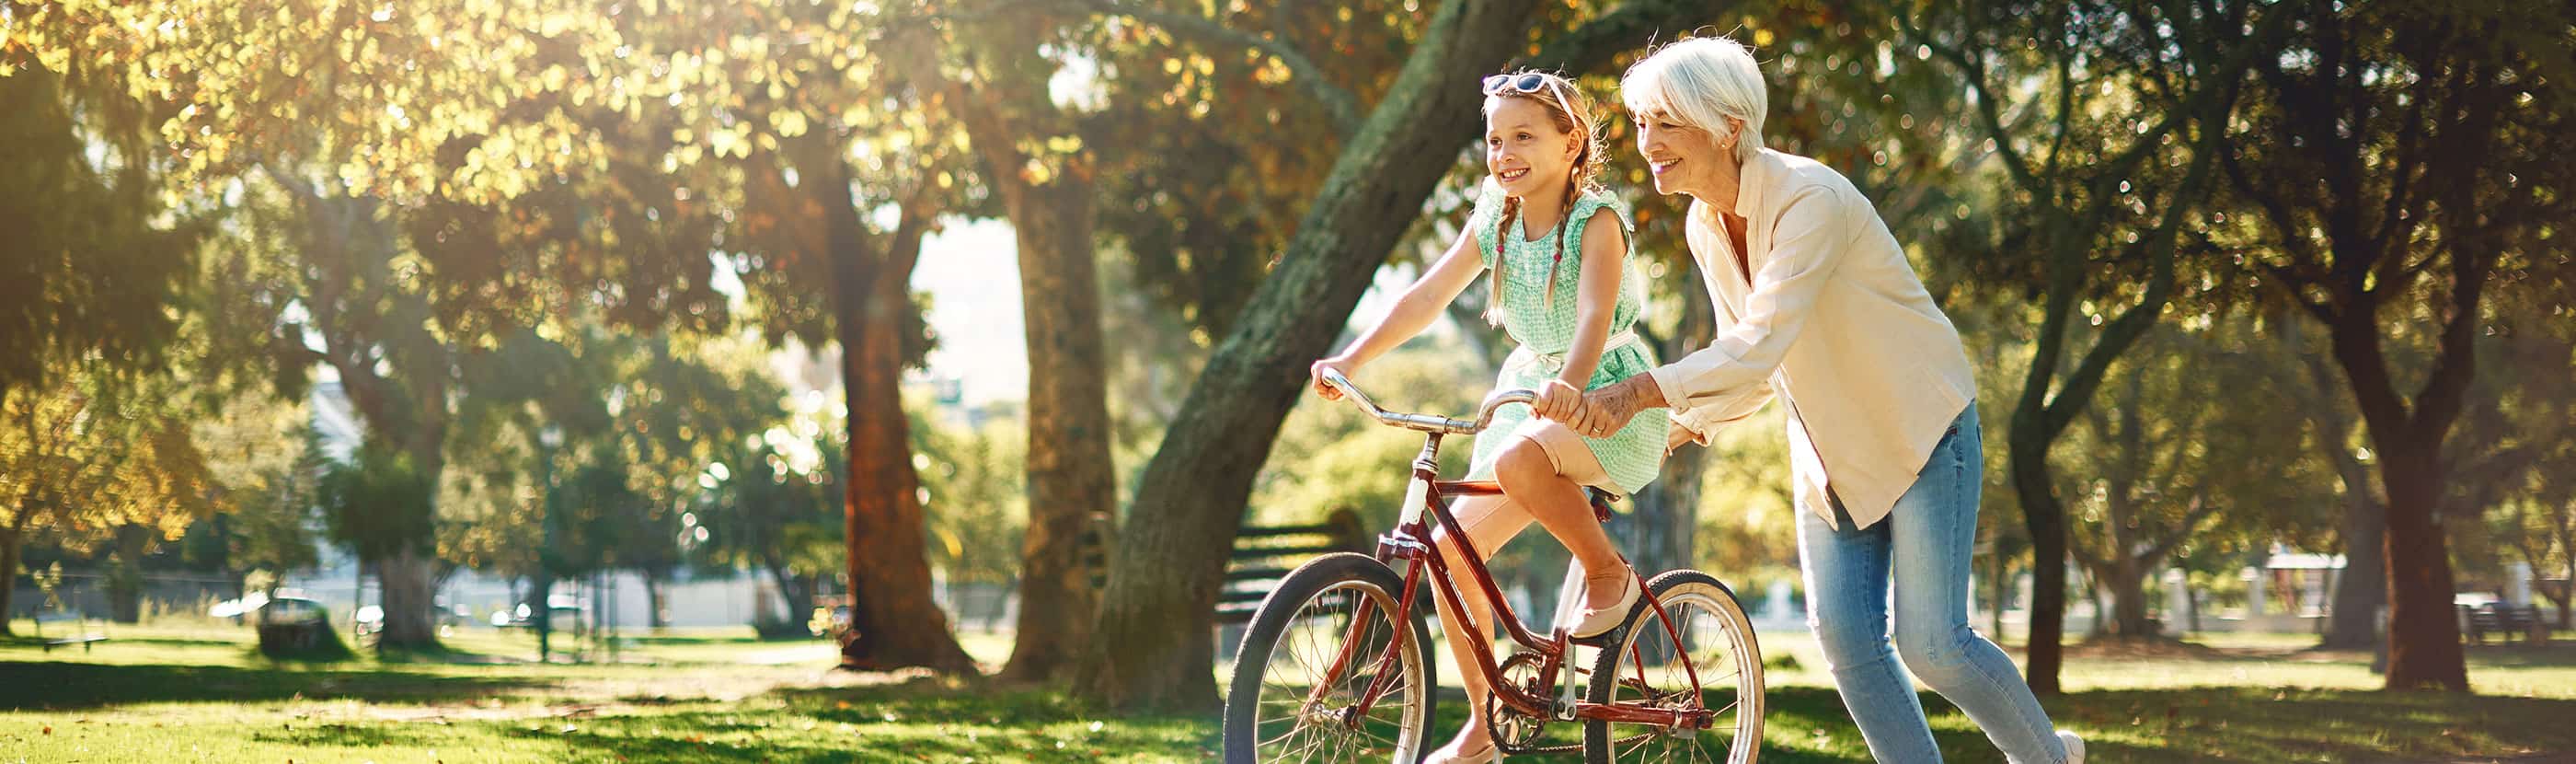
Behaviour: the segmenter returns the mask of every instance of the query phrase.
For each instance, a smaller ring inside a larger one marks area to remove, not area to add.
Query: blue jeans
[[[1798,538],[1808,600],[1808,617],[1843,701],[1877,761],[1910,764],[1942,760],[1914,687],[1898,663],[1966,713],[2013,762],[2057,764],[2067,756],[2048,718],[2006,654],[1967,625],[1966,606],[1982,475],[1981,430],[1973,401],[1954,421],[1916,480],[1882,521],[1858,530],[1837,502],[1838,530],[1806,507],[1798,508]],[[1895,613],[1892,650],[1888,615],[1892,599]]]

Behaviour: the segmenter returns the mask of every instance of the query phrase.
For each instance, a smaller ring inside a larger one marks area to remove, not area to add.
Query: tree
[[[39,35],[18,33],[14,21],[46,12],[40,6],[10,1],[0,7],[0,56],[0,102],[12,105],[0,122],[0,228],[12,233],[0,247],[0,303],[13,307],[0,313],[0,404],[22,388],[41,387],[80,364],[136,371],[156,364],[179,322],[161,307],[188,283],[205,221],[183,211],[176,225],[154,222],[167,211],[159,196],[162,167],[148,139],[158,114],[148,105],[128,96],[121,72],[47,49]]]
[[[2553,298],[2526,282],[2500,291],[2491,302],[2491,334],[2480,339],[2480,371],[2444,462],[2453,470],[2440,510],[2446,518],[2484,518],[2495,546],[2513,552],[2537,578],[2576,578],[2576,480],[2568,477],[2576,472],[2576,380],[2556,370],[2576,369],[2576,329],[2546,305]],[[2533,591],[2556,606],[2560,628],[2570,626],[2570,587],[2542,584]],[[2517,586],[2506,569],[2504,587]],[[2455,550],[2455,559],[2467,559],[2466,550]]]
[[[2011,477],[2033,544],[2035,586],[2026,681],[2039,694],[2057,693],[2066,569],[2066,513],[2048,457],[2052,445],[2087,408],[2107,368],[2158,320],[2174,294],[2181,229],[2205,197],[2216,147],[2238,99],[2240,75],[2282,25],[2283,14],[2255,14],[2252,3],[2175,7],[1996,3],[1938,15],[1946,25],[1921,29],[1900,10],[1896,24],[1922,55],[1939,58],[1968,80],[1976,120],[2002,169],[2011,207],[1991,273],[2024,289],[2039,302],[2040,326],[2007,433]],[[2033,106],[2008,119],[2008,84],[2025,77],[2036,84]],[[2080,332],[2092,335],[2080,354],[2071,353]],[[2080,310],[2095,332],[2076,326]]]
[[[2453,581],[2441,502],[2451,471],[2442,458],[2471,386],[2488,285],[2564,270],[2549,240],[2568,218],[2566,151],[2571,103],[2549,85],[2566,77],[2558,38],[2572,23],[2563,8],[2542,8],[2507,19],[2500,9],[2302,2],[2282,7],[2301,21],[2285,52],[2256,62],[2249,112],[2223,163],[2234,198],[2253,220],[2243,235],[2260,249],[2248,258],[2266,296],[2308,315],[2326,328],[2333,357],[2360,411],[2384,499],[2390,635],[2387,687],[2468,691],[2457,624],[2450,614]],[[2413,384],[2393,355],[2429,345],[2423,370]],[[2438,328],[2425,336],[2409,330],[2421,322]]]
[[[1116,550],[1092,647],[1076,669],[1076,693],[1121,708],[1205,708],[1215,697],[1209,622],[1227,550],[1240,527],[1244,501],[1286,410],[1304,387],[1304,362],[1323,353],[1370,278],[1474,129],[1476,92],[1457,84],[1497,69],[1527,45],[1534,2],[1445,3],[1435,11],[1394,82],[1347,139],[1332,172],[1307,205],[1296,234],[1210,358],[1140,480]],[[1656,25],[1711,12],[1677,3],[1631,5],[1558,36],[1528,61],[1580,71],[1605,63],[1613,50],[1634,46]]]
[[[15,578],[22,544],[41,539],[72,549],[87,549],[114,540],[119,531],[176,539],[192,519],[210,514],[220,508],[216,483],[190,433],[188,418],[173,405],[174,391],[165,376],[134,380],[93,373],[56,374],[45,384],[0,403],[0,574]],[[7,608],[11,587],[0,587],[0,612]],[[8,634],[5,622],[0,622],[0,635]]]
[[[696,553],[728,568],[750,567],[770,576],[782,595],[784,611],[774,623],[799,625],[813,608],[818,582],[831,573],[836,562],[845,561],[838,496],[845,494],[833,466],[840,461],[840,448],[823,435],[822,423],[806,417],[789,428],[777,428],[745,438],[710,467],[700,484],[711,488],[694,507],[699,526],[709,531]]]
[[[980,424],[944,424],[916,407],[912,429],[916,452],[924,458],[923,481],[933,563],[945,571],[960,622],[970,617],[964,597],[957,596],[961,584],[976,583],[1007,589],[1024,571],[1022,542],[1029,519],[1022,454],[1028,429],[1013,418],[995,418]],[[1002,598],[995,597],[984,618],[989,630],[1003,609]],[[1025,611],[1031,591],[1023,581],[1020,592],[1021,608]]]
[[[2098,632],[2131,639],[2156,639],[2159,625],[2149,620],[2146,584],[2173,557],[2194,545],[2213,545],[2230,536],[2284,537],[2282,530],[2310,525],[2305,518],[2320,515],[2317,486],[2326,481],[2315,459],[2281,460],[2280,455],[2300,453],[2307,437],[2293,411],[2283,410],[2272,397],[2229,393],[2260,389],[2287,369],[2270,354],[2271,343],[2253,341],[2251,321],[2203,315],[2186,322],[2187,327],[2159,326],[2140,339],[2139,348],[2116,365],[2102,406],[2091,407],[2060,447],[2072,454],[2093,454],[2100,464],[2098,476],[2068,487],[2079,528],[2069,548],[2091,577],[2113,597],[2110,618],[2097,620]]]
[[[1084,540],[1116,505],[1107,401],[1107,360],[1101,329],[1093,213],[1096,166],[1070,116],[1051,102],[1047,85],[1059,67],[1041,52],[1065,44],[1067,18],[1050,13],[1003,15],[998,7],[984,9],[991,20],[964,23],[976,50],[963,67],[973,81],[950,85],[950,98],[968,139],[982,159],[983,180],[998,196],[1011,221],[1018,251],[1029,374],[1026,461],[1029,517],[1023,547],[1017,639],[1003,676],[1023,680],[1045,680],[1062,673],[1088,641],[1097,598],[1082,560]]]

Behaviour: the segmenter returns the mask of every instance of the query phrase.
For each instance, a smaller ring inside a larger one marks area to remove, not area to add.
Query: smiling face
[[[1658,192],[1664,194],[1689,194],[1695,197],[1707,197],[1723,186],[1732,186],[1740,164],[1734,159],[1731,142],[1704,129],[1683,124],[1663,111],[1631,113],[1639,152],[1648,163]],[[1740,125],[1731,122],[1729,127],[1740,130]]]
[[[1488,96],[1485,157],[1489,173],[1507,194],[1526,197],[1553,184],[1566,183],[1582,144],[1570,129],[1570,121],[1539,99],[1554,97],[1550,92]]]

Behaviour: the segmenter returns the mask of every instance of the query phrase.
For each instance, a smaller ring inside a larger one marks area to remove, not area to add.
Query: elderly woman
[[[1957,332],[1926,291],[1871,202],[1842,175],[1811,159],[1762,148],[1767,95],[1756,61],[1742,45],[1721,37],[1673,43],[1634,65],[1621,92],[1660,194],[1688,194],[1687,242],[1716,308],[1720,331],[1712,346],[1544,413],[1589,436],[1613,432],[1642,410],[1670,407],[1676,447],[1747,415],[1775,396],[1786,403],[1799,543],[1811,624],[1842,697],[1877,760],[1930,763],[1941,758],[1910,680],[1898,663],[1960,707],[2013,762],[2082,761],[2081,740],[2053,726],[2004,652],[1968,626],[1965,609],[1981,484],[1982,452],[1971,370]],[[1894,650],[1889,643],[1892,578]]]

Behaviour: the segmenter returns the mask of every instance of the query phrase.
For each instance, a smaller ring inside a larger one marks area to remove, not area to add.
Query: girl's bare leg
[[[1449,745],[1425,757],[1426,764],[1443,761],[1461,754],[1481,755],[1493,746],[1482,710],[1492,688],[1468,645],[1470,639],[1490,646],[1493,636],[1493,608],[1467,567],[1465,556],[1443,526],[1434,530],[1434,544],[1452,574],[1452,581],[1474,625],[1467,623],[1435,592],[1424,592],[1436,605],[1468,698],[1467,723]],[[1462,499],[1453,505],[1453,514],[1480,556],[1488,558],[1532,520],[1516,503],[1502,496],[1475,496]]]
[[[1500,454],[1496,462],[1496,476],[1508,498],[1567,547],[1586,571],[1584,607],[1598,609],[1616,605],[1626,590],[1626,580],[1633,575],[1610,540],[1602,523],[1594,517],[1583,485],[1561,471],[1559,461],[1571,461],[1574,468],[1599,472],[1588,450],[1576,439],[1569,448],[1563,440],[1574,436],[1567,430],[1561,438],[1551,438],[1545,446],[1541,437],[1518,438]],[[1550,456],[1551,446],[1559,455]],[[1562,425],[1548,425],[1561,430]]]

